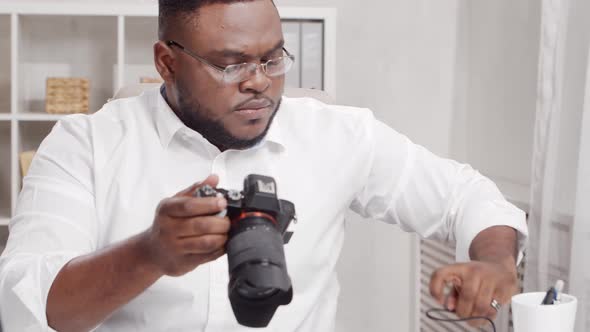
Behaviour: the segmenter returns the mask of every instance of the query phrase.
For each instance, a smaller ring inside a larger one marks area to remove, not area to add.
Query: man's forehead
[[[191,38],[199,47],[208,51],[217,52],[228,50],[240,51],[249,54],[257,54],[261,52],[268,52],[283,40],[280,18],[276,9],[270,0],[255,0],[244,2],[238,2],[226,4],[218,3],[207,5],[199,9],[193,24],[189,19],[186,32],[191,34]]]

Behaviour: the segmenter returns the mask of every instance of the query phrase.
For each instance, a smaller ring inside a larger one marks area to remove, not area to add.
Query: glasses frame
[[[290,53],[284,46],[282,49],[286,55],[273,59],[267,61],[262,63],[246,62],[241,63],[233,64],[223,67],[212,63],[208,60],[187,49],[181,44],[173,40],[167,40],[166,45],[170,47],[175,47],[182,51],[182,52],[199,61],[222,73],[223,73],[225,79],[228,68],[244,65],[245,64],[256,65],[256,71],[260,66],[266,76],[273,77],[275,76],[268,75],[267,68],[268,64],[271,62],[287,58],[294,62],[295,62],[295,56]],[[235,83],[242,82],[248,80],[246,79],[240,81],[236,81]]]

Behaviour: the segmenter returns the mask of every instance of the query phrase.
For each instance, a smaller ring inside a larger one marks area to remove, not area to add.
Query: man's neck
[[[164,100],[175,114],[181,122],[183,122],[186,126],[186,124],[181,113],[177,109],[168,97],[167,91],[165,84],[162,84],[160,88],[160,93]],[[229,148],[219,145],[215,144],[208,140],[209,142],[215,146],[222,152],[223,152]]]

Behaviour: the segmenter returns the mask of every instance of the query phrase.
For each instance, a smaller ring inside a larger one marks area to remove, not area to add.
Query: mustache
[[[273,108],[275,107],[276,103],[275,101],[270,98],[266,96],[262,95],[263,96],[256,96],[248,99],[240,103],[234,107],[233,106],[233,110],[238,110],[246,108],[249,108],[249,106],[256,106],[268,104],[268,107]]]

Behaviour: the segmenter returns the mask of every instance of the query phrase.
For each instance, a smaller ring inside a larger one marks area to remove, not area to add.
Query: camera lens
[[[240,324],[252,327],[263,327],[267,326],[279,305],[290,303],[292,296],[291,281],[287,273],[282,236],[277,227],[276,222],[271,215],[260,212],[245,212],[232,222],[227,248],[230,278],[229,289],[230,299],[235,316]]]
[[[265,289],[259,288],[245,280],[240,286],[241,287],[236,287],[236,290],[242,297],[254,300],[258,300],[270,297],[278,292],[278,289],[274,288],[267,288]]]
[[[290,304],[293,296],[292,282],[287,272],[283,243],[289,243],[293,232],[287,230],[292,220],[296,220],[295,207],[291,201],[277,199],[276,183],[272,177],[250,174],[244,180],[244,190],[240,191],[206,186],[199,188],[194,195],[198,197],[212,197],[222,194],[228,201],[226,212],[232,223],[228,236],[226,248],[230,278],[228,286],[229,299],[236,319],[242,325],[250,327],[266,327],[271,320],[278,306]]]

